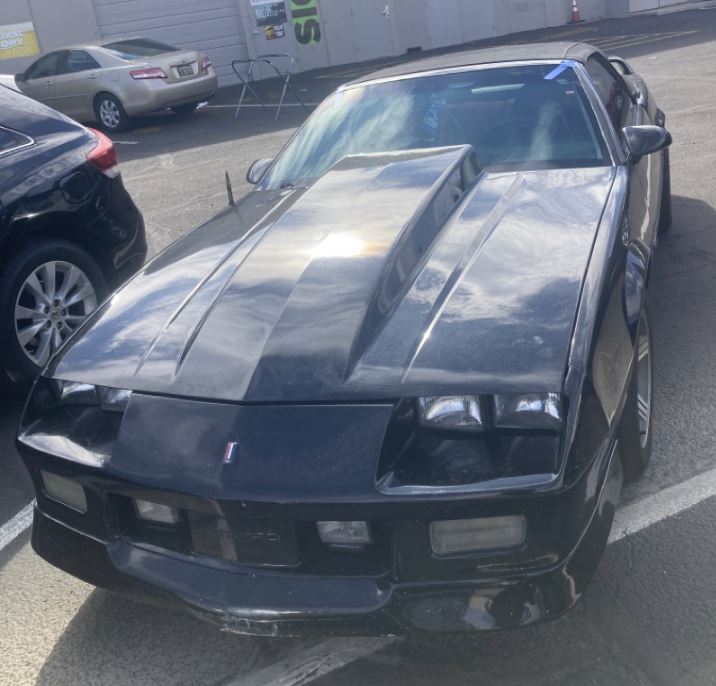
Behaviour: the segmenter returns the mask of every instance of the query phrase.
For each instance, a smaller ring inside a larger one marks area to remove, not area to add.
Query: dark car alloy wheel
[[[6,369],[22,378],[33,378],[60,347],[105,297],[107,289],[103,275],[93,258],[79,246],[65,241],[44,241],[30,243],[9,261],[0,278],[0,331],[7,333],[2,336],[3,362]]]
[[[86,274],[78,267],[67,261],[50,261],[42,264],[29,274],[20,288],[15,305],[15,331],[20,347],[34,364],[41,367],[97,306],[97,296],[94,286]]]
[[[620,429],[620,446],[624,467],[625,480],[629,482],[638,478],[647,466],[651,455],[652,433],[651,429],[653,406],[653,348],[649,315],[645,307],[640,316],[637,330],[634,368]]]

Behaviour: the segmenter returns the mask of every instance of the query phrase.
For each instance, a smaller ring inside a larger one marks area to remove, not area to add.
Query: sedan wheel
[[[625,480],[629,482],[639,477],[648,464],[651,455],[653,399],[653,347],[648,309],[644,308],[640,316],[637,332],[633,372],[619,431],[619,446],[623,464]]]
[[[87,275],[75,265],[64,261],[51,261],[38,266],[22,284],[15,305],[15,331],[20,347],[35,365],[42,367],[49,358],[80,325],[97,306],[97,294]]]
[[[111,132],[115,132],[123,130],[129,125],[129,118],[120,101],[111,94],[106,93],[98,95],[95,101],[95,115],[104,130]]]

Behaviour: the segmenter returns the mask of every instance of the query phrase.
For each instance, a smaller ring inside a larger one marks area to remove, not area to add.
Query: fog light
[[[442,521],[431,522],[430,533],[431,546],[434,552],[439,555],[445,555],[468,552],[475,552],[507,548],[521,545],[525,541],[526,529],[525,518],[520,515],[485,518]]]
[[[179,514],[178,510],[170,506],[163,505],[140,499],[135,499],[134,502],[138,517],[146,521],[165,524],[176,524],[179,520]]]
[[[318,533],[321,541],[326,544],[344,547],[359,547],[372,543],[372,536],[368,523],[364,521],[324,521],[322,522],[317,522]]]
[[[40,471],[45,493],[48,497],[64,505],[82,513],[87,513],[87,501],[85,492],[83,487],[76,481],[47,472]]]

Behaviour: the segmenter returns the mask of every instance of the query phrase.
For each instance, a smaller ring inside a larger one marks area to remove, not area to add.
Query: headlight
[[[465,431],[481,431],[483,427],[482,413],[478,396],[433,396],[418,399],[418,411],[421,424],[431,427]]]
[[[53,380],[60,403],[64,405],[100,405],[103,410],[121,412],[125,411],[131,394],[129,390],[94,385],[80,382]]]
[[[494,396],[495,410],[495,426],[502,428],[558,430],[562,425],[562,405],[560,393],[528,393],[527,394],[511,395],[500,394]]]

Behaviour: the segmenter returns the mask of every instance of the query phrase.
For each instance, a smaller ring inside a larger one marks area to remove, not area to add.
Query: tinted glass
[[[100,68],[100,66],[94,58],[90,54],[85,51],[79,50],[70,50],[67,57],[65,67],[63,71],[67,73],[72,73],[85,71]]]
[[[132,59],[144,57],[149,57],[178,50],[178,48],[172,46],[152,39],[138,38],[127,40],[114,42],[106,44],[102,47],[106,50],[123,59]]]
[[[629,97],[622,83],[617,80],[604,65],[592,57],[587,61],[586,66],[597,92],[609,115],[611,122],[617,131],[626,125],[630,104]]]
[[[57,74],[61,55],[61,52],[54,52],[44,56],[39,59],[32,65],[28,69],[25,74],[25,79],[32,79],[52,76]]]
[[[296,135],[262,183],[262,187],[279,187],[318,177],[344,156],[354,154],[464,144],[473,145],[481,166],[499,170],[583,167],[609,164],[605,145],[589,102],[573,69],[565,65],[550,65],[507,67],[399,80],[344,89],[329,97]]]

